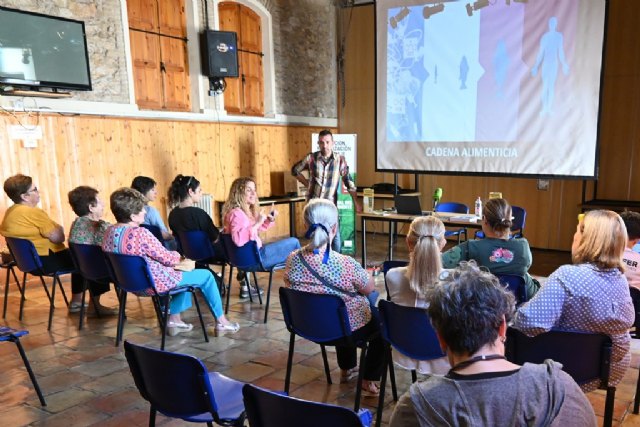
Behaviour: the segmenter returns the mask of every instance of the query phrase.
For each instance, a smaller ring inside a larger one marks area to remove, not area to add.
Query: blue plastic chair
[[[400,260],[388,260],[383,262],[382,267],[385,288],[387,295],[386,299],[391,302],[391,298],[386,278],[386,274],[390,269],[399,267],[403,267],[408,265],[408,261]]]
[[[55,308],[55,292],[57,283],[62,293],[66,306],[70,305],[60,279],[60,275],[75,273],[75,269],[62,270],[51,272],[45,272],[40,258],[32,242],[28,240],[19,238],[5,237],[6,241],[10,251],[19,269],[24,273],[22,286],[19,286],[21,296],[19,314],[19,320],[23,319],[23,310],[25,298],[26,282],[27,273],[39,277],[50,303],[48,326],[47,330],[51,330],[52,318]],[[44,277],[52,277],[52,283],[51,291],[50,292],[45,282]]]
[[[264,319],[264,323],[267,323],[273,277],[273,272],[277,270],[284,269],[285,265],[284,263],[274,265],[270,268],[265,268],[261,258],[259,249],[255,241],[250,241],[240,247],[236,246],[229,234],[220,234],[222,240],[225,252],[229,263],[231,267],[230,272],[229,289],[227,289],[227,297],[225,313],[228,312],[230,301],[230,289],[232,273],[234,267],[247,273],[249,272],[253,273],[254,281],[260,304],[262,304],[262,298],[259,291],[256,272],[269,272],[269,282],[266,294],[266,301]],[[250,300],[251,298],[251,292],[249,292]],[[249,284],[249,279],[246,283]]]
[[[263,389],[247,383],[242,390],[247,417],[251,427],[282,427],[294,425],[301,427],[369,427],[372,419],[371,412],[364,408],[357,413],[344,407],[294,398],[283,394]]]
[[[504,274],[496,274],[496,276],[505,287],[507,287],[510,292],[513,293],[516,298],[517,306],[527,301],[527,294],[525,285],[525,281],[524,277],[518,275]]]
[[[510,229],[511,230],[510,239],[519,238],[524,238],[523,233],[525,225],[526,219],[526,209],[516,206],[512,206],[512,212],[513,220],[512,225]],[[476,239],[481,239],[485,237],[484,233],[481,231],[476,231],[475,236]]]
[[[6,269],[7,271],[6,276],[4,297],[3,308],[3,319],[6,318],[6,314],[7,308],[8,298],[10,282],[10,276],[13,275],[17,286],[20,291],[21,286],[18,278],[14,269],[18,265],[12,260],[8,261],[0,264],[0,269]]]
[[[351,328],[345,303],[338,295],[316,294],[282,287],[278,290],[285,323],[290,333],[290,339],[285,384],[285,393],[289,394],[292,365],[296,335],[320,345],[327,383],[332,384],[325,347],[338,345],[353,346],[361,349],[359,368],[359,373],[356,391],[354,411],[358,411],[360,403],[362,380],[365,365],[365,357],[368,347],[368,342],[373,336],[369,337],[365,340],[353,341]]]
[[[206,342],[209,342],[199,304],[195,294],[196,287],[186,286],[172,289],[167,292],[157,292],[153,278],[145,260],[139,256],[105,252],[108,267],[112,278],[121,291],[118,320],[115,344],[117,348],[122,338],[127,293],[133,293],[139,296],[148,296],[152,298],[162,331],[161,350],[165,345],[169,303],[171,296],[186,292],[192,293]]]
[[[606,397],[603,427],[611,427],[613,418],[613,410],[616,387],[609,387],[609,381],[612,346],[611,338],[607,335],[574,331],[553,330],[533,337],[529,337],[515,329],[508,327],[506,345],[506,356],[508,360],[520,366],[526,362],[540,364],[547,359],[551,359],[562,364],[564,371],[568,374],[580,385],[596,380],[600,380],[600,388],[606,390]]]
[[[453,213],[462,214],[468,214],[469,210],[468,206],[464,204],[455,202],[441,202],[436,205],[435,212]],[[456,230],[445,230],[445,238],[452,236],[457,236],[457,243],[460,244],[462,233],[467,241],[467,228],[461,228]]]
[[[164,245],[165,240],[164,239],[161,229],[157,226],[152,225],[148,224],[141,224],[140,226],[150,231],[158,241]]]
[[[393,397],[397,402],[397,388],[396,388],[391,349],[392,347],[405,356],[417,360],[424,361],[442,358],[446,355],[442,350],[428,315],[426,309],[399,305],[389,301],[381,300],[377,306],[380,314],[381,332],[387,346],[384,368],[376,417],[376,426],[380,425],[384,402],[386,383],[386,371],[388,367],[391,375]],[[416,383],[417,377],[416,370],[411,370],[412,381]]]
[[[196,423],[206,423],[211,427],[214,423],[225,426],[243,426],[245,418],[244,406],[242,398],[242,383],[215,372],[209,372],[202,362],[193,356],[148,348],[125,341],[124,346],[125,354],[135,383],[142,397],[151,404],[149,426],[155,426],[156,411],[168,417]]]
[[[79,323],[79,330],[83,329],[83,323],[85,308],[84,302],[87,289],[89,289],[90,297],[98,317],[100,316],[99,311],[88,284],[89,281],[105,283],[112,282],[105,259],[104,254],[100,246],[94,245],[74,243],[70,241],[69,246],[72,259],[76,268],[82,275],[84,280],[84,284],[82,296],[82,302]]]
[[[176,239],[179,250],[184,256],[196,262],[196,268],[203,268],[209,270],[215,277],[219,276],[208,265],[216,265],[221,266],[221,272],[222,282],[224,282],[225,272],[227,262],[222,243],[218,248],[214,248],[214,246],[205,232],[200,230],[194,230],[192,231],[180,232],[176,233]],[[224,283],[219,284],[219,290],[222,296],[226,291]],[[230,287],[231,277],[229,277],[229,285]]]
[[[15,343],[17,347],[26,369],[42,406],[46,406],[46,403],[30,364],[23,348],[20,342],[19,338],[30,333],[26,330],[17,330],[4,326],[0,326],[0,342],[11,342]]]

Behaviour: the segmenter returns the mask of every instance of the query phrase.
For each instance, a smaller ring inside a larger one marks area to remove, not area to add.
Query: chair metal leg
[[[359,367],[358,381],[356,389],[356,393],[354,407],[354,412],[358,412],[360,407],[360,403],[362,392],[362,384],[365,367],[366,354],[368,349],[368,344],[365,342],[361,350],[360,360]]]
[[[636,390],[634,400],[633,412],[634,414],[638,414],[639,413],[640,405],[640,371],[639,373],[636,388]]]
[[[295,335],[292,331],[290,335],[289,351],[288,355],[286,372],[284,390],[287,395],[289,395],[290,383],[291,374],[292,366],[292,361],[294,352],[295,342]]]
[[[380,387],[380,391],[377,409],[376,412],[376,419],[375,426],[380,427],[381,423],[382,413],[384,405],[384,401],[386,385],[387,374],[388,366],[390,361],[390,357],[391,349],[387,344],[385,351],[385,355],[383,363],[383,368]]]
[[[20,354],[28,373],[41,404],[41,406],[46,406],[46,403],[36,378],[32,370],[29,362],[25,352],[20,342],[18,337],[13,337],[12,335],[12,340],[17,346]]]
[[[328,384],[332,384],[332,380],[331,377],[330,372],[327,355],[325,346],[321,344],[321,351],[323,362],[325,373],[326,379]]]
[[[258,281],[257,277],[257,273],[255,272],[256,271],[252,272],[254,278],[255,288],[258,298],[260,305],[264,304],[263,303],[262,299],[262,295],[261,295]],[[249,294],[251,297],[250,287],[249,289]]]
[[[203,319],[200,307],[195,291],[196,288],[192,288],[190,292],[191,292],[194,300],[202,330],[204,334],[205,342],[209,342],[208,334],[207,333]]]
[[[398,396],[396,380],[395,373],[395,367],[393,361],[393,354],[391,350],[390,351],[388,355],[389,359],[388,367],[389,369],[389,375],[391,382],[392,391],[392,395],[393,399],[397,402],[398,400]]]
[[[414,369],[412,370],[411,371],[412,383],[415,383],[417,380],[417,373],[415,369]]]
[[[55,300],[56,280],[56,276],[54,275],[50,297],[50,306],[48,323],[48,327],[47,331],[51,329],[53,315],[55,308]],[[44,280],[42,276],[40,276],[42,283],[46,290],[46,285]]]
[[[614,403],[616,388],[614,387],[607,387],[606,399],[604,416],[603,427],[612,427],[613,415]]]
[[[83,289],[81,299],[81,304],[79,316],[79,323],[78,330],[82,330],[84,321],[85,309],[85,305],[84,307],[86,293],[88,286],[88,282],[84,277],[83,279]],[[96,309],[96,313],[98,313],[98,311],[97,307],[93,307]]]
[[[119,311],[118,318],[116,336],[115,342],[115,346],[118,347],[121,340],[122,340],[123,330],[124,316],[127,296],[127,292],[121,291]]]
[[[264,322],[263,323],[267,324],[267,319],[269,308],[271,291],[273,276],[273,270],[271,270],[269,274],[269,281],[267,290],[266,301],[264,318]]]
[[[69,306],[69,301],[66,295],[66,293],[59,277],[57,274],[54,274],[54,286],[55,286],[57,280],[57,283],[62,293],[63,297],[63,298],[67,307]]]
[[[15,280],[18,287],[20,287],[20,285],[16,274],[13,268],[13,265],[9,264],[7,264],[5,268],[7,269],[6,278],[5,289],[3,313],[3,318],[6,318],[6,311],[7,307],[8,293],[10,282],[10,275],[13,274]]]
[[[161,325],[162,329],[162,334],[161,345],[160,349],[164,351],[166,338],[166,332],[168,323],[169,309],[170,297],[168,294],[164,296],[164,311],[162,319],[163,320]]]
[[[155,409],[152,405],[150,409],[149,422],[149,427],[155,427],[156,410]]]
[[[26,283],[27,273],[23,273],[23,281],[22,286],[20,289],[21,297],[20,301],[19,316],[19,320],[22,321],[23,317],[23,311],[24,303],[26,298],[25,297]]]
[[[229,280],[227,288],[226,303],[225,314],[228,314],[229,307],[230,303],[230,299],[231,287],[233,270],[233,266],[230,266],[229,276]]]

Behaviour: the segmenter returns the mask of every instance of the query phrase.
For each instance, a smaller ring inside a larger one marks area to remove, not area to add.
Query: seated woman
[[[102,246],[104,233],[110,224],[102,219],[104,212],[104,205],[98,194],[97,190],[88,186],[79,186],[68,193],[68,200],[74,212],[78,216],[73,222],[70,229],[69,242],[73,243]],[[100,295],[93,295],[93,299],[100,315],[113,315],[117,314],[117,309],[103,306],[100,302]],[[94,306],[89,306],[89,314],[96,309]]]
[[[6,237],[12,237],[30,240],[34,245],[43,265],[43,270],[49,274],[59,270],[75,269],[69,250],[64,246],[65,236],[63,227],[55,222],[41,209],[37,207],[40,200],[40,194],[31,177],[19,174],[7,179],[4,183],[4,190],[7,195],[15,204],[6,211],[0,230],[1,234]],[[72,297],[69,306],[69,313],[75,313],[80,312],[82,304],[82,293],[84,288],[83,277],[78,273],[72,273],[71,278]],[[93,295],[97,297],[109,290],[109,285],[91,282],[89,285]]]
[[[256,184],[252,178],[244,177],[237,179],[233,182],[227,199],[223,207],[224,234],[230,234],[235,246],[242,246],[251,241],[256,241],[264,267],[268,269],[274,265],[284,263],[289,254],[300,247],[298,239],[294,237],[287,238],[263,245],[258,233],[265,231],[274,225],[279,212],[272,207],[269,213],[265,214],[264,209],[259,209]],[[241,297],[246,294],[243,286]]]
[[[577,227],[572,246],[573,265],[563,265],[551,274],[534,298],[520,308],[516,314],[513,327],[530,336],[541,334],[553,328],[566,329],[605,334],[611,337],[613,344],[611,362],[610,385],[615,386],[622,378],[630,363],[630,337],[628,330],[634,322],[635,313],[629,292],[628,284],[623,272],[622,257],[627,239],[626,231],[623,221],[616,212],[604,210],[594,210],[587,213]],[[582,389],[586,392],[596,389],[600,381],[583,384]]]
[[[442,270],[441,251],[446,244],[444,223],[434,215],[426,217],[418,217],[412,221],[406,240],[409,251],[410,260],[408,266],[395,268],[388,271],[385,278],[389,291],[389,296],[394,303],[405,306],[427,308],[425,296],[430,289],[437,285],[438,279]],[[409,358],[394,350],[393,361],[404,369],[415,370],[421,373],[429,373],[444,374],[449,371],[450,366],[446,357],[428,361],[418,361]]]
[[[507,325],[514,311],[514,296],[503,288],[496,277],[481,270],[471,261],[460,266],[427,293],[428,312],[442,348],[446,351],[452,368],[446,376],[430,375],[422,382],[414,383],[398,402],[390,421],[390,427],[405,427],[435,425],[462,426],[510,426],[533,425],[539,426],[562,425],[596,426],[596,418],[591,405],[573,379],[563,371],[560,364],[549,360],[540,365],[527,363],[521,366],[508,362],[504,357]]]
[[[163,239],[163,243],[166,248],[172,250],[176,250],[176,243],[173,235],[169,233],[157,209],[147,203],[157,200],[157,184],[155,180],[149,177],[143,176],[135,176],[130,187],[138,191],[147,199],[146,212],[143,224],[155,226],[160,229]]]
[[[169,214],[168,220],[169,226],[174,234],[189,231],[204,231],[214,245],[214,249],[219,243],[219,230],[214,224],[212,218],[202,209],[193,205],[200,201],[202,196],[202,190],[199,181],[193,176],[189,176],[177,175],[173,181],[168,191],[168,199],[169,205],[172,209]]]
[[[452,268],[458,265],[461,261],[474,260],[480,265],[488,268],[490,272],[497,275],[506,274],[522,276],[525,280],[527,299],[531,298],[537,291],[540,284],[527,273],[532,263],[532,256],[528,241],[524,238],[516,239],[509,239],[510,229],[512,225],[512,215],[511,206],[504,198],[489,199],[485,204],[483,209],[482,230],[485,235],[484,239],[466,241],[457,246],[446,251],[442,256],[444,268]]]
[[[337,295],[345,301],[353,337],[357,339],[367,337],[379,330],[378,322],[372,315],[367,296],[375,290],[374,279],[353,258],[331,250],[331,243],[338,228],[338,215],[336,206],[330,201],[325,199],[312,199],[304,209],[304,217],[308,230],[307,235],[310,239],[309,245],[292,253],[287,259],[284,277],[285,285],[293,289],[312,293]],[[374,396],[380,392],[376,382],[381,378],[384,346],[379,334],[370,343],[366,356],[366,369],[363,373],[363,395]],[[357,376],[357,367],[356,348],[352,347],[336,346],[338,364],[341,370],[341,382],[345,382]],[[309,266],[325,280],[321,282],[309,269]]]
[[[217,322],[215,326],[208,328],[208,333],[212,334],[216,331],[229,331],[234,332],[239,329],[239,324],[230,322],[225,316],[220,296],[216,282],[211,272],[202,268],[187,272],[176,271],[173,267],[181,260],[178,252],[168,251],[160,243],[148,230],[139,226],[144,221],[146,200],[142,194],[130,188],[122,188],[113,192],[110,198],[110,207],[118,223],[107,228],[104,237],[102,247],[105,252],[118,253],[141,256],[145,259],[155,283],[156,289],[160,292],[166,292],[176,287],[187,286],[192,286],[200,289],[209,308]],[[182,293],[172,297],[170,305],[170,314],[167,327],[169,335],[174,336],[179,333],[191,331],[193,326],[182,321],[180,314],[191,306],[191,295],[187,293]]]

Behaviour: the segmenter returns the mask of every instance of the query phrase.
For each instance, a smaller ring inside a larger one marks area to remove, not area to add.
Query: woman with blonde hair
[[[264,267],[268,269],[274,265],[284,263],[290,253],[299,248],[300,244],[297,238],[291,237],[263,245],[258,233],[265,231],[274,225],[278,214],[272,205],[269,213],[265,213],[265,209],[260,209],[255,182],[252,178],[242,177],[236,179],[232,184],[227,200],[223,207],[223,222],[224,228],[223,233],[230,234],[235,245],[240,247],[251,241],[256,241]]]
[[[408,266],[395,268],[388,271],[386,275],[386,281],[391,301],[399,305],[426,308],[427,304],[425,298],[429,290],[436,286],[442,271],[441,251],[446,243],[444,225],[441,220],[434,216],[415,218],[411,224],[406,239],[410,260]],[[428,361],[419,361],[406,357],[394,350],[393,361],[399,366],[405,369],[414,370],[424,374],[429,373],[444,374],[449,371],[450,366],[446,357]]]
[[[491,273],[497,275],[505,274],[521,276],[525,279],[526,296],[528,300],[536,293],[540,284],[527,273],[532,263],[532,256],[529,244],[526,238],[510,239],[510,229],[512,225],[512,209],[507,200],[500,198],[488,200],[483,207],[482,230],[485,235],[483,239],[466,241],[446,251],[442,256],[443,266],[447,268],[454,268],[462,261],[475,260],[478,265],[488,268]]]
[[[613,346],[610,381],[610,386],[615,386],[622,378],[630,362],[630,337],[628,330],[634,322],[635,314],[626,278],[623,273],[623,263],[622,258],[627,240],[627,233],[623,220],[616,212],[605,210],[595,210],[587,213],[577,227],[572,246],[572,254],[573,264],[561,266],[552,274],[534,297],[517,311],[513,326],[531,337],[555,328],[605,334],[611,337]],[[600,381],[594,381],[580,386],[586,392],[596,389]]]

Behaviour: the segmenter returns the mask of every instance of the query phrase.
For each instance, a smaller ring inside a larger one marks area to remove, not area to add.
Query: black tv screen
[[[5,85],[29,87],[33,89],[46,88],[74,90],[91,90],[91,81],[84,22],[0,7],[0,84]]]

